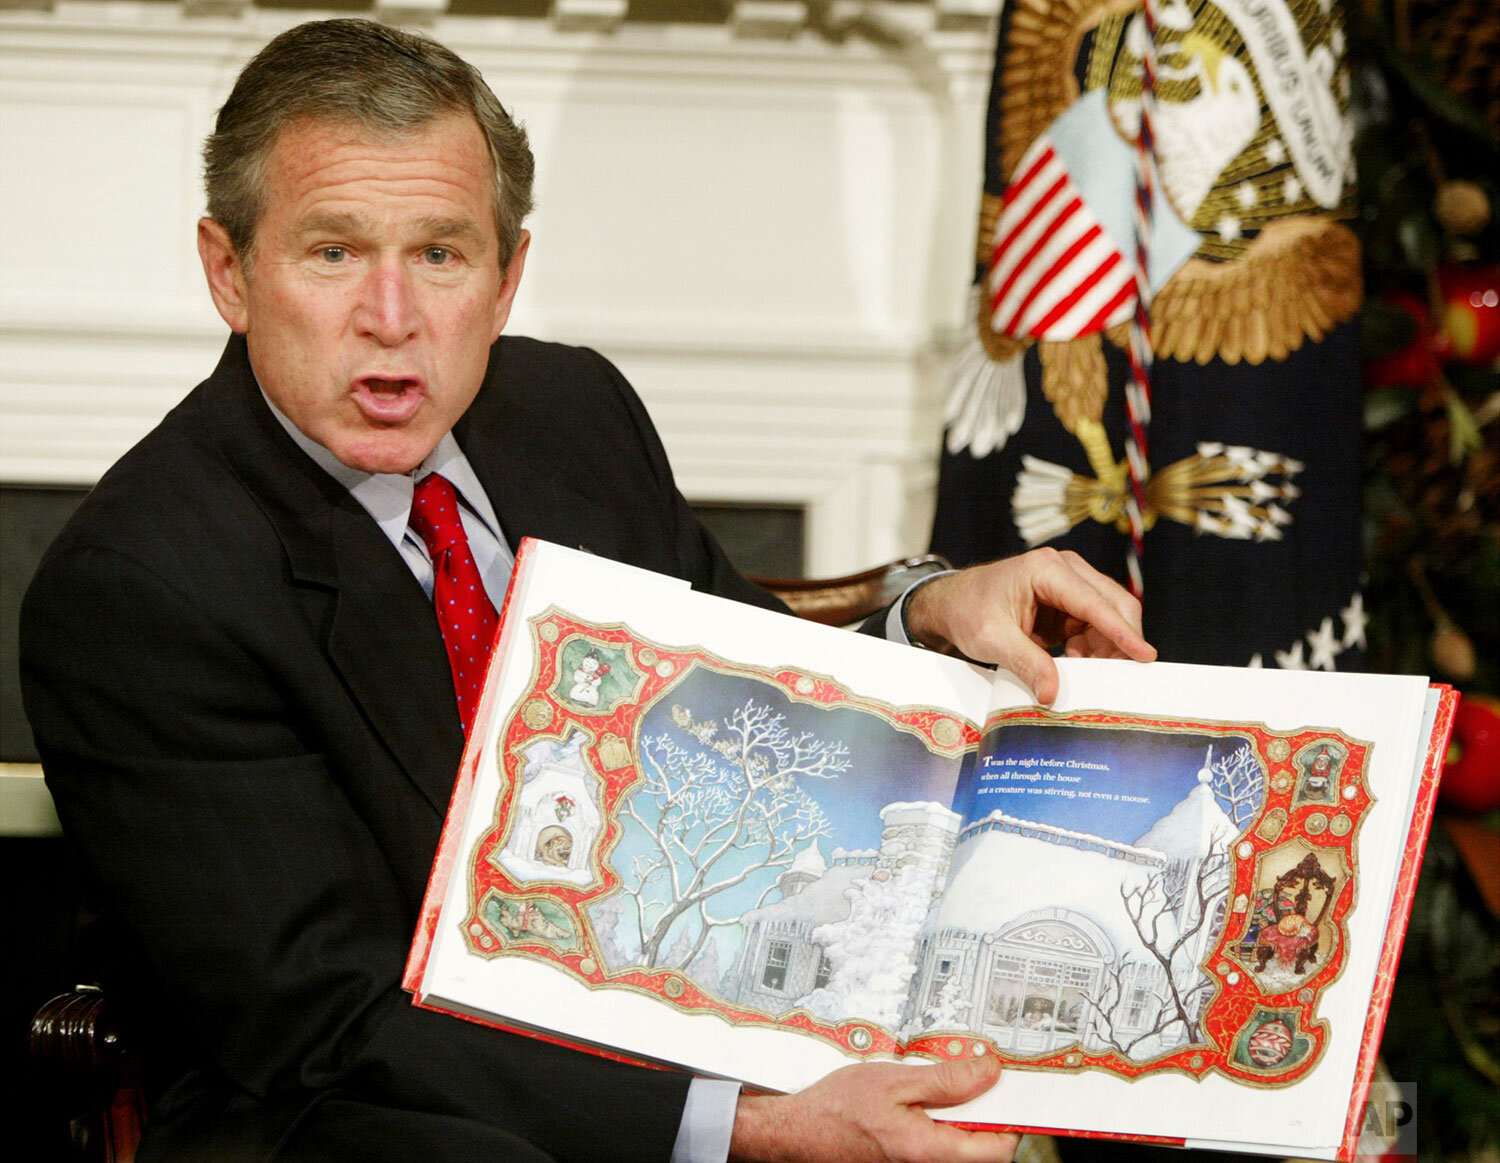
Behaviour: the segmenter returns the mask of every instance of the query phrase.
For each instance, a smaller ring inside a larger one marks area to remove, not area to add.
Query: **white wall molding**
[[[57,837],[62,834],[56,811],[44,782],[40,764],[0,763],[0,837],[13,838]]]

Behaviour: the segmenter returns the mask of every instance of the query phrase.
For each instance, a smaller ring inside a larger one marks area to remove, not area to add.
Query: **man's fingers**
[[[897,1099],[910,1105],[929,1109],[951,1107],[978,1097],[998,1081],[1001,1071],[999,1059],[987,1055],[977,1058],[945,1061],[931,1067],[920,1067],[906,1082],[906,1092]],[[1019,1135],[965,1131],[936,1121],[933,1130],[942,1146],[940,1157],[960,1163],[1010,1163],[1019,1142]]]
[[[1124,659],[1128,657],[1116,644],[1092,627],[1085,627],[1069,635],[1064,644],[1064,653],[1066,657],[1081,658],[1111,658]]]
[[[1034,584],[1037,595],[1051,606],[1085,622],[1116,645],[1126,657],[1141,661],[1152,661],[1156,656],[1156,651],[1139,632],[1139,606],[1128,593],[1084,563],[1084,568],[1118,592],[1113,601],[1068,561],[1059,560],[1037,572]]]
[[[951,647],[975,661],[997,663],[1012,671],[1044,705],[1052,705],[1060,689],[1056,665],[1046,650],[1061,645],[1068,656],[1153,660],[1157,651],[1141,636],[1141,605],[1130,593],[1072,552],[1043,548],[1006,560],[973,567],[922,586],[911,595],[905,611],[913,640],[938,649]]]
[[[1000,1077],[1000,1063],[992,1055],[924,1066],[880,1062],[854,1065],[832,1073],[802,1092],[780,1096],[741,1096],[736,1111],[730,1158],[734,1163],[759,1163],[766,1160],[805,1163],[892,1163],[897,1160],[915,1163],[1009,1163],[1018,1141],[1015,1135],[968,1131],[932,1118],[928,1110],[951,1107],[979,1096]]]
[[[1013,673],[1029,688],[1040,703],[1050,706],[1057,698],[1060,682],[1055,662],[1048,652],[1012,623],[1003,623],[994,629],[994,661]]]
[[[1020,1134],[997,1132],[964,1132],[954,1128],[948,1128],[955,1136],[962,1135],[962,1139],[954,1139],[952,1157],[959,1163],[1011,1163],[1020,1140]]]
[[[1142,626],[1142,609],[1140,601],[1129,590],[1114,579],[1098,570],[1079,554],[1071,550],[1063,550],[1060,555],[1070,568],[1104,596],[1138,632]]]

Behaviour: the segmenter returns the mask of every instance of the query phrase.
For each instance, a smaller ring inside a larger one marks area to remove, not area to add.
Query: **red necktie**
[[[434,604],[450,662],[463,731],[467,738],[477,707],[498,621],[496,612],[486,592],[459,515],[456,490],[447,479],[433,472],[415,485],[409,525],[424,541],[434,565]]]

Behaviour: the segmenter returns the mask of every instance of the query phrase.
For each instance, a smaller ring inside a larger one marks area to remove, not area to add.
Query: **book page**
[[[1330,1154],[1340,1143],[1396,872],[1410,815],[1426,680],[1066,660],[1056,712],[1026,707],[1001,683],[984,745],[968,782],[952,882],[934,928],[931,954],[948,990],[928,994],[929,1044],[980,1042],[1011,1064],[996,1091],[954,1113],[959,1119],[1274,1146],[1296,1143],[1304,1154]]]
[[[1193,1043],[1211,984],[1197,969],[1222,925],[1232,842],[1257,812],[1264,773],[1255,757],[1256,737],[1214,724],[1134,723],[1110,715],[1078,720],[1033,709],[992,719],[953,804],[962,819],[951,877],[933,928],[934,976],[922,1015],[926,1030],[967,1030],[982,1036],[1002,1055],[1061,1068],[1076,1066],[1081,1046],[1095,1067],[1114,1066],[1128,1076],[1160,1066],[1167,1052]]]
[[[572,1039],[779,1089],[797,1088],[860,1056],[896,1056],[923,926],[948,853],[906,842],[934,814],[948,816],[961,762],[976,741],[990,676],[966,664],[659,584],[659,578],[550,547],[524,554],[524,579],[506,611],[501,667],[488,682],[465,818],[451,822],[443,847],[454,855],[421,989],[425,1001],[483,1018],[522,1023]]]

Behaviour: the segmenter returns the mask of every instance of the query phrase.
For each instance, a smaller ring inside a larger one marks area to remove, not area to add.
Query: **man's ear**
[[[492,344],[499,336],[507,323],[524,270],[530,239],[530,232],[523,230],[520,234],[517,246],[508,265],[504,271],[497,298],[491,340]]]
[[[245,271],[223,225],[206,216],[199,220],[197,234],[198,249],[211,296],[218,312],[232,331],[243,334],[248,331],[250,322]]]

